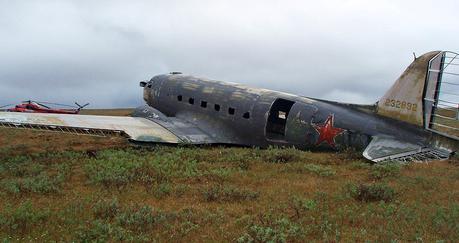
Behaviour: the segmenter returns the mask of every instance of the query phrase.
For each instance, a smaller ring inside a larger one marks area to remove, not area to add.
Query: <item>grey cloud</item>
[[[434,1],[390,1],[336,0],[319,3],[315,1],[83,1],[14,1],[0,0],[0,104],[15,102],[22,99],[34,99],[70,103],[74,101],[91,102],[94,107],[119,107],[134,106],[142,104],[141,91],[137,83],[154,75],[171,71],[178,71],[216,79],[236,82],[309,96],[350,102],[369,103],[376,101],[389,87],[411,61],[413,51],[419,54],[432,50],[445,49],[456,50],[459,37],[455,30],[459,17],[455,14],[458,4],[454,1],[443,1],[441,5]]]

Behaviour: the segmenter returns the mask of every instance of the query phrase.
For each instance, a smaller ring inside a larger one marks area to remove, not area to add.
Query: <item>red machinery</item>
[[[19,112],[40,113],[47,113],[68,114],[78,114],[82,108],[83,108],[90,104],[88,103],[84,105],[79,105],[79,104],[75,102],[75,103],[77,107],[67,105],[57,104],[46,102],[40,102],[34,101],[28,100],[30,101],[25,101],[20,104],[19,104],[12,108],[8,109],[7,110],[7,111],[12,112]],[[43,104],[43,103],[50,104],[52,104],[62,106],[73,107],[73,109],[55,109]]]

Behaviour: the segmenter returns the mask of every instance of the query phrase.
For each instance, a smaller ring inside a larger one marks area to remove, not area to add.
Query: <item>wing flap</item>
[[[31,113],[0,112],[0,126],[6,127],[25,128],[44,130],[51,131],[67,132],[92,135],[101,135],[103,136],[115,134],[121,134],[133,140],[143,142],[181,143],[180,139],[170,131],[157,123],[147,119],[139,117],[106,116],[84,115],[53,114]]]

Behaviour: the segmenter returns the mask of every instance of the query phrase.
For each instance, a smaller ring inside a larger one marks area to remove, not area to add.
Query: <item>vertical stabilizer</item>
[[[429,64],[430,60],[439,54],[441,51],[433,51],[425,54],[415,59],[393,85],[378,102],[378,114],[384,116],[399,120],[420,126],[424,126],[424,120],[423,101]]]

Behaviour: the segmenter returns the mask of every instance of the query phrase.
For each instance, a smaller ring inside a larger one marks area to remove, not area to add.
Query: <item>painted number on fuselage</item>
[[[398,109],[412,111],[417,111],[417,104],[414,104],[409,102],[397,100],[391,99],[386,99],[384,105],[389,107],[393,107]]]

